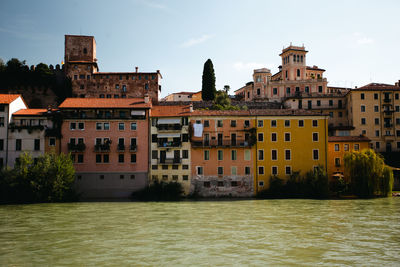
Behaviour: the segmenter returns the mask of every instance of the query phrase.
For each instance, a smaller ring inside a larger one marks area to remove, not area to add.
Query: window
[[[244,127],[246,128],[250,127],[250,121],[249,120],[245,120],[244,123]]]
[[[363,105],[359,106],[361,107],[361,112],[365,112],[365,106]]]
[[[80,130],[84,130],[84,124],[85,123],[81,122],[79,123],[78,124],[78,129]]]
[[[260,95],[260,88],[257,88],[257,95]]]
[[[290,133],[286,133],[284,134],[285,138],[285,142],[290,142],[291,140],[291,134]]]
[[[259,127],[263,127],[263,120],[258,120],[257,125]]]
[[[360,95],[361,100],[364,100],[365,99],[365,95],[366,94],[362,93]]]
[[[118,123],[118,129],[120,130],[124,130],[125,128],[125,124],[123,123]]]
[[[209,120],[205,120],[204,123],[204,127],[209,127]]]
[[[374,99],[377,100],[378,98],[378,93],[374,93]]]
[[[321,101],[319,100],[317,100],[317,106],[321,106]]]
[[[287,175],[291,175],[292,173],[292,171],[291,166],[285,166],[285,174]]]
[[[223,173],[223,167],[219,166],[217,169],[218,173],[218,175],[223,175],[224,171]]]
[[[375,118],[375,119],[374,122],[375,120],[375,125],[379,125],[379,118]]]
[[[136,122],[132,122],[131,125],[131,130],[132,130],[136,131],[137,129],[137,123]]]
[[[40,139],[35,139],[34,142],[34,150],[37,150],[35,151],[40,150]]]
[[[297,77],[300,77],[300,69],[297,69]]]
[[[285,120],[285,127],[290,127],[290,120]]]
[[[321,93],[322,93],[323,89],[323,86],[318,86],[318,92]]]
[[[188,134],[182,134],[182,142],[188,142],[189,141],[189,137]]]
[[[355,151],[359,151],[359,144],[354,144],[354,149]]]
[[[318,142],[319,140],[319,134],[317,133],[312,133],[312,138],[313,142]]]
[[[298,123],[298,127],[304,127],[304,120],[299,120]]]
[[[339,146],[339,144],[334,144],[334,150],[336,151],[340,151]]]
[[[103,157],[103,162],[105,163],[109,163],[109,155],[108,154],[104,154]]]
[[[271,127],[276,127],[277,125],[277,121],[275,120],[271,120]]]
[[[271,160],[277,160],[277,150],[271,150]]]
[[[231,127],[236,127],[236,120],[231,120]]]
[[[188,159],[189,157],[189,151],[187,150],[182,150],[182,158],[184,159]]]
[[[278,167],[276,166],[272,166],[271,171],[272,169],[272,175],[276,175],[274,176],[278,175]]]
[[[56,144],[56,138],[52,137],[50,138],[49,139],[49,146],[55,146]]]
[[[245,175],[250,175],[250,170],[251,170],[249,166],[245,166]]]
[[[263,133],[258,133],[258,140],[259,142],[263,142],[263,135],[264,137]]]
[[[379,112],[379,106],[375,105],[374,108],[374,112]]]
[[[118,157],[118,162],[120,163],[124,163],[124,154],[119,154]]]
[[[245,150],[244,153],[244,160],[246,161],[250,161],[251,157],[251,151],[249,150]]]
[[[4,117],[0,117],[0,127],[4,127]]]
[[[262,150],[258,150],[258,160],[264,160],[264,151]]]
[[[376,142],[376,149],[380,149],[380,142]]]
[[[271,133],[271,140],[272,142],[276,142],[277,140],[277,133]]]
[[[339,117],[343,117],[343,112],[339,111],[338,114]]]
[[[210,151],[208,150],[204,150],[204,160],[209,160],[210,158]]]
[[[131,154],[131,158],[130,162],[132,163],[136,163],[137,158],[136,155],[137,154]]]
[[[236,150],[232,150],[231,153],[231,160],[236,160],[237,158],[237,151]]]
[[[329,100],[329,106],[333,106],[333,100]]]
[[[16,151],[21,151],[22,145],[22,139],[16,139]]]
[[[310,100],[307,101],[308,105],[308,109],[312,109],[312,101]]]
[[[236,166],[232,166],[231,169],[231,175],[237,175],[237,167]]]
[[[187,181],[189,177],[188,175],[183,175],[182,178],[182,180]]]
[[[264,173],[264,166],[259,166],[258,169],[258,173],[259,175],[263,175]]]
[[[217,120],[217,127],[223,127],[223,121],[221,120]]]
[[[333,118],[333,112],[329,112],[329,117],[332,118]]]
[[[158,151],[156,150],[152,150],[152,159],[158,159]]]
[[[96,163],[101,163],[101,154],[96,154]]]
[[[380,131],[379,130],[375,130],[375,136],[378,137],[380,136]]]
[[[312,123],[313,128],[314,127],[318,127],[318,120],[313,120]]]
[[[189,165],[184,165],[186,164],[182,165],[182,169],[185,170],[189,169]]]
[[[349,151],[349,144],[344,144],[344,151]]]
[[[309,86],[305,86],[305,92],[308,93],[309,93]]]
[[[76,128],[76,123],[75,122],[71,122],[70,125],[70,130],[75,130]]]
[[[96,130],[102,130],[103,123],[102,125],[102,123],[96,123]]]
[[[319,160],[319,150],[318,149],[314,149],[313,152],[313,159],[315,160]]]
[[[364,125],[366,124],[366,119],[365,118],[361,118],[361,124]]]
[[[218,150],[217,155],[218,153],[218,160],[222,161],[223,159],[223,151],[222,150]]]
[[[158,165],[152,165],[152,170],[157,170],[158,169]]]
[[[291,160],[291,150],[287,149],[285,151],[285,160]]]
[[[273,95],[277,95],[277,88],[273,88]]]

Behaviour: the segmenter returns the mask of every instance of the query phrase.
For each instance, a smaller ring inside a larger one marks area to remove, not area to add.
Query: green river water
[[[209,201],[164,203],[112,202],[18,205],[0,206],[0,266],[313,266],[317,265],[330,266],[400,266],[400,198],[366,200],[273,200]]]

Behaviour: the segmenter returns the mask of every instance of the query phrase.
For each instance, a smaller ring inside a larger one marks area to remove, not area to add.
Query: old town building
[[[160,82],[162,78],[160,71],[152,72],[139,72],[138,68],[131,72],[99,72],[98,61],[96,57],[96,42],[93,36],[69,35],[65,35],[65,63],[64,67],[66,75],[72,79],[72,91],[73,97],[77,97],[86,98],[90,97],[103,98],[132,98],[143,97],[148,94],[153,102],[157,102],[161,86]]]

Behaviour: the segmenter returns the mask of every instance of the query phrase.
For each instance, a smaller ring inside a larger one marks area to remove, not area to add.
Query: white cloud
[[[198,38],[192,38],[186,41],[181,44],[181,47],[190,47],[204,42],[213,37],[212,35],[205,34]]]
[[[235,62],[233,65],[233,68],[238,71],[254,71],[252,70],[257,69],[261,68],[266,67],[266,64],[254,62],[249,62],[245,63],[240,61],[239,62]]]
[[[371,38],[366,36],[359,32],[356,32],[353,34],[356,40],[356,43],[359,45],[365,45],[374,43],[374,39]]]

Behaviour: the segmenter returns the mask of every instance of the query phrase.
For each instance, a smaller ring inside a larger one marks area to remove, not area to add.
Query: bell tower
[[[306,55],[308,51],[306,51],[304,45],[300,47],[301,46],[293,46],[292,44],[288,47],[283,49],[280,55],[282,59],[282,79],[290,81],[302,80],[306,80]]]

